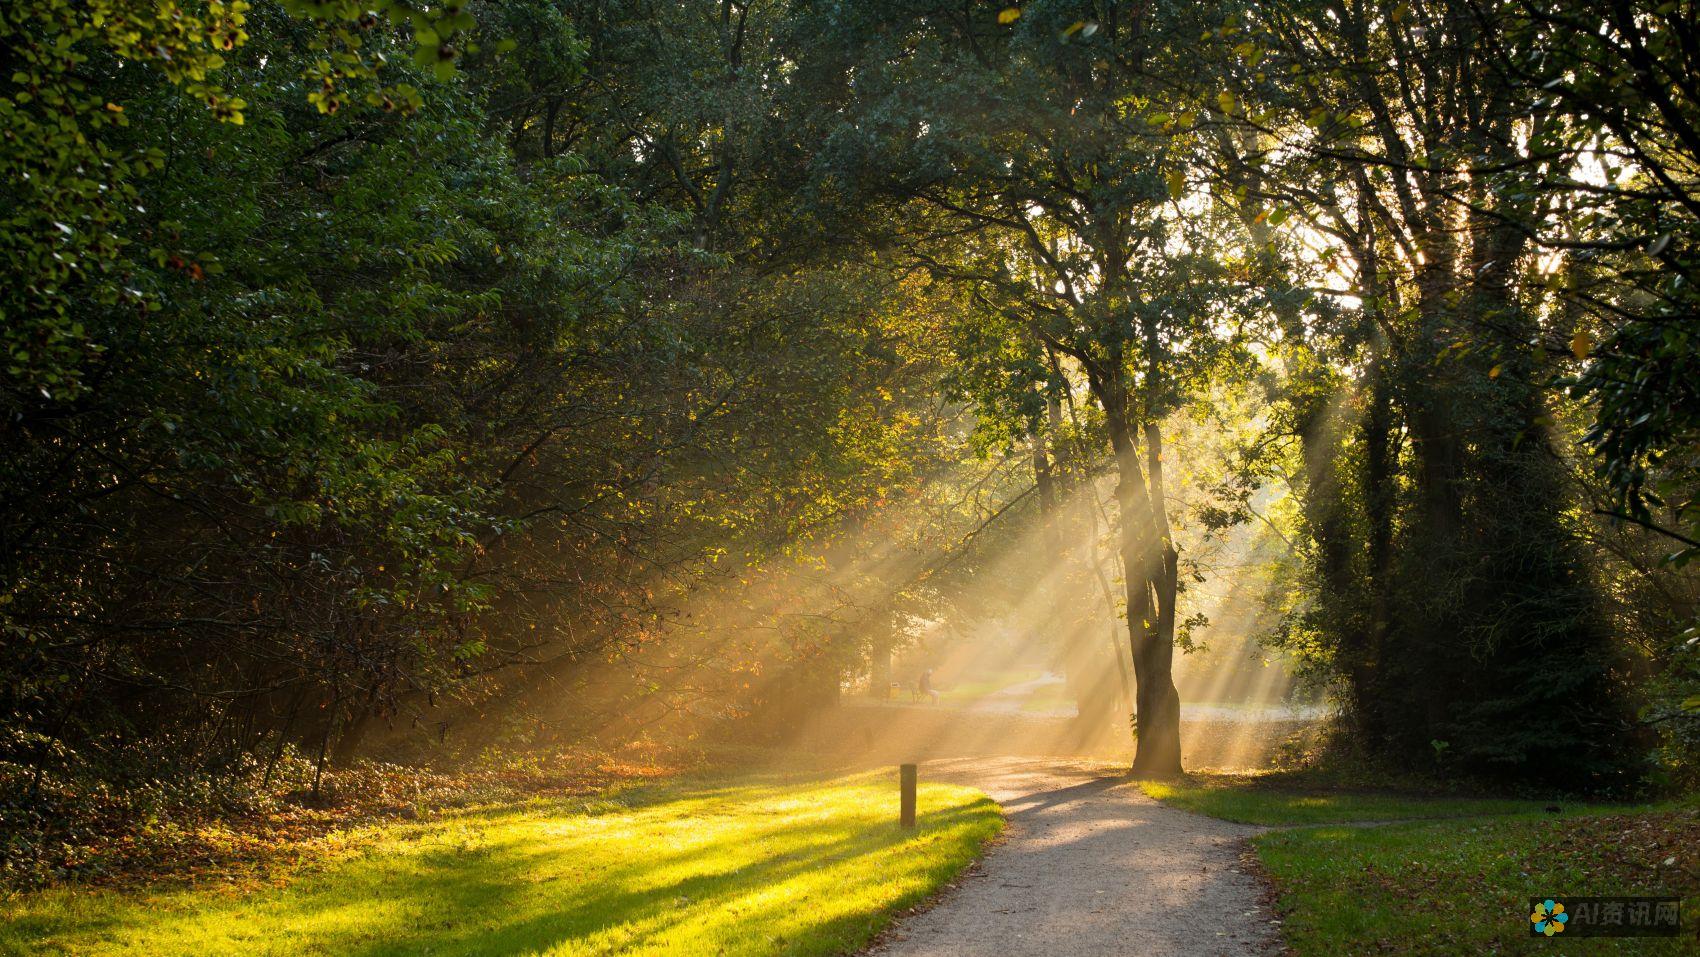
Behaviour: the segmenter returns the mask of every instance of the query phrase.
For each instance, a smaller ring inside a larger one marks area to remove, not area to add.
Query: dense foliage
[[[1667,505],[1662,521],[1681,529],[1687,512],[1683,391],[1669,365],[1693,353],[1679,329],[1682,300],[1655,291],[1684,285],[1681,255],[1668,257],[1684,200],[1692,202],[1692,165],[1654,145],[1641,97],[1600,96],[1640,68],[1679,72],[1686,21],[1670,4],[1645,18],[1621,5],[1606,13],[1441,2],[1265,5],[1217,28],[1223,74],[1220,169],[1226,181],[1274,216],[1302,220],[1287,258],[1293,284],[1315,289],[1281,345],[1293,356],[1282,419],[1305,463],[1297,481],[1316,597],[1285,636],[1342,678],[1364,743],[1486,767],[1602,784],[1636,778],[1651,729],[1692,726],[1669,686],[1647,698],[1641,678],[1680,683],[1694,659],[1669,637],[1692,612],[1693,578],[1659,565],[1645,538],[1595,520],[1594,513],[1623,517],[1684,540],[1651,518],[1650,506]],[[1600,479],[1575,475],[1574,461],[1595,451]],[[1663,80],[1648,79],[1640,96],[1664,99]],[[1649,470],[1667,469],[1658,484],[1669,500],[1650,492]],[[1632,69],[1621,57],[1654,58]]]
[[[462,34],[453,72],[425,62],[451,35],[432,19],[349,16],[350,25],[276,6],[220,7],[166,25],[115,18],[152,16],[152,3],[96,9],[45,2],[8,7],[7,57],[40,64],[12,77],[8,146],[6,320],[8,350],[0,459],[0,683],[9,825],[28,825],[106,781],[130,792],[186,769],[269,772],[294,747],[318,761],[352,753],[381,718],[424,713],[444,696],[491,690],[489,675],[527,662],[516,690],[655,638],[676,595],[823,532],[842,516],[914,483],[939,457],[925,449],[948,421],[908,397],[930,360],[926,343],[896,343],[897,318],[928,294],[850,258],[763,273],[740,237],[689,205],[668,158],[637,145],[689,122],[696,105],[656,88],[640,103],[600,103],[582,90],[603,56],[556,6],[511,4],[451,15]],[[758,203],[743,180],[716,202]],[[717,668],[733,675],[750,660],[736,647]],[[57,124],[69,145],[48,142],[42,124]]]

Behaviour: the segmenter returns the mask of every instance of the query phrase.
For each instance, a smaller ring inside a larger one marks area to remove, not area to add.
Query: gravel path
[[[1275,928],[1260,902],[1261,886],[1239,863],[1240,840],[1262,829],[1190,814],[1153,802],[1106,765],[1020,759],[928,762],[920,768],[923,779],[948,780],[980,787],[1004,806],[1010,823],[1000,844],[933,908],[899,922],[867,957],[1224,957],[1267,954],[1277,950]]]

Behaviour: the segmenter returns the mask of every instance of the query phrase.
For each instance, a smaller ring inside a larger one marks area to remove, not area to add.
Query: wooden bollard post
[[[903,828],[912,829],[916,827],[917,779],[917,764],[901,764],[900,769],[901,790],[900,807],[900,823]]]

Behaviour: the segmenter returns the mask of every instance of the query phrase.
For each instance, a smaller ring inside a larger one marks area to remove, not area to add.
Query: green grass
[[[1190,811],[1237,822],[1274,826],[1432,818],[1444,818],[1538,812],[1549,802],[1511,799],[1440,797],[1380,792],[1283,787],[1256,775],[1191,776],[1174,782],[1141,781],[1141,788],[1151,798]]]
[[[1435,955],[1518,954],[1696,954],[1695,924],[1700,902],[1700,806],[1628,807],[1525,800],[1440,797],[1321,787],[1305,775],[1218,775],[1190,777],[1177,782],[1141,782],[1144,793],[1171,805],[1225,819],[1288,828],[1256,837],[1252,846],[1276,891],[1283,936],[1296,957],[1331,957],[1346,954]],[[1684,939],[1533,939],[1528,936],[1526,901],[1532,895],[1611,896],[1658,893],[1683,895]],[[1556,815],[1543,810],[1553,802],[1563,809]]]
[[[1377,954],[1700,954],[1694,928],[1700,909],[1700,865],[1693,842],[1700,837],[1700,822],[1688,811],[1686,825],[1663,812],[1616,816],[1529,815],[1358,828],[1315,828],[1265,834],[1253,842],[1260,860],[1277,888],[1284,936],[1296,955]],[[1658,893],[1682,895],[1683,939],[1533,939],[1528,936],[1527,899],[1533,895],[1611,896]],[[1674,856],[1677,866],[1662,865]]]
[[[542,801],[469,811],[384,829],[362,853],[274,885],[52,890],[15,897],[0,906],[0,953],[171,955],[340,955],[463,954],[824,955],[852,951],[871,937],[895,911],[919,902],[968,864],[1002,826],[1001,811],[978,791],[938,783],[920,787],[920,828],[907,834],[896,826],[897,787],[893,775],[861,775],[829,781],[762,779],[668,785],[628,793],[613,801]]]
[[[1037,668],[1018,668],[977,672],[971,680],[960,680],[945,688],[940,689],[941,701],[970,701],[991,695],[1012,686],[1024,683],[1040,677],[1045,673]],[[910,679],[910,687],[914,687],[914,680]]]

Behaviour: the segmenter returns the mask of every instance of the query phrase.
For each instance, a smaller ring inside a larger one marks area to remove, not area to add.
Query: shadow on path
[[[1242,957],[1273,952],[1278,946],[1275,923],[1260,905],[1261,884],[1240,866],[1241,841],[1263,829],[1195,815],[1150,801],[1114,765],[1038,759],[993,759],[982,761],[941,761],[921,765],[922,778],[972,784],[998,799],[1010,816],[1006,836],[969,879],[927,911],[899,923],[869,957],[1105,957]]]

